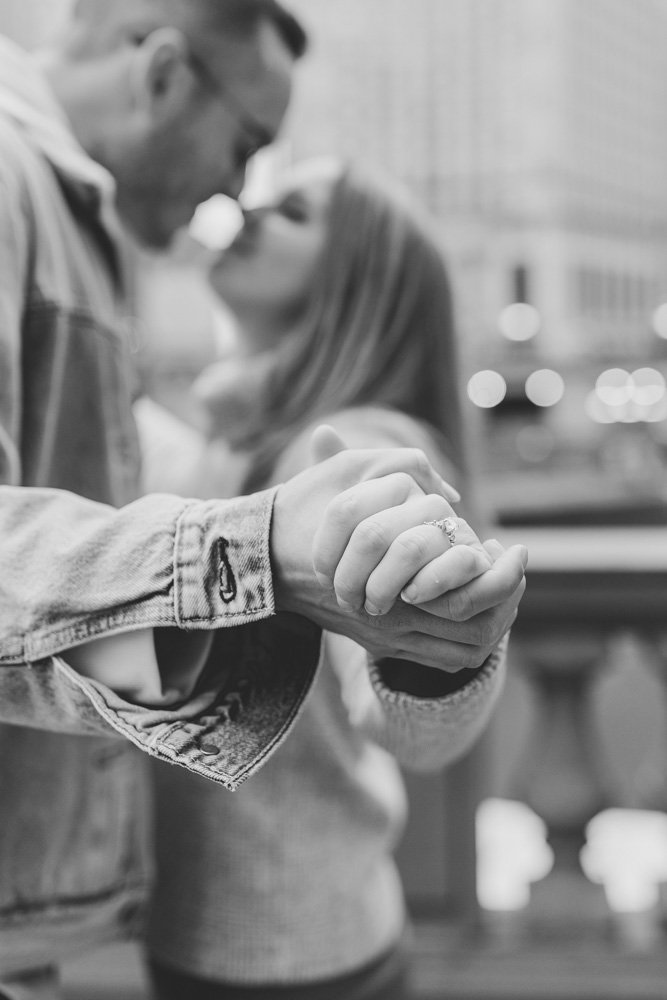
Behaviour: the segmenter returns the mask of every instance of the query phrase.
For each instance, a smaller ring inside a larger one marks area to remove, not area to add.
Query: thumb
[[[319,463],[337,454],[348,447],[347,445],[334,428],[326,424],[321,424],[313,432],[311,438],[311,451],[314,463]]]

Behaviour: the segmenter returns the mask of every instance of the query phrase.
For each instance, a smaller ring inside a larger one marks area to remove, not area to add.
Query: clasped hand
[[[525,586],[526,548],[518,545],[506,550],[495,540],[482,543],[467,522],[457,518],[456,544],[452,546],[442,529],[426,522],[456,515],[446,496],[455,501],[457,495],[435,472],[421,451],[412,449],[344,450],[344,444],[330,428],[319,428],[314,443],[320,463],[281,486],[276,497],[272,538],[277,603],[280,608],[301,613],[322,627],[351,637],[377,658],[402,658],[450,672],[481,666],[514,621]],[[298,565],[300,551],[310,541],[313,569]]]

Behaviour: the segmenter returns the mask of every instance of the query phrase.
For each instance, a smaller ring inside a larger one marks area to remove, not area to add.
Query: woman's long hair
[[[442,451],[461,474],[466,468],[456,342],[450,286],[442,253],[427,224],[402,193],[355,167],[345,166],[335,183],[330,204],[326,241],[300,322],[275,351],[270,377],[263,383],[254,429],[256,456],[251,487],[266,479],[281,452],[302,428],[341,409],[368,404],[391,407],[426,423],[439,437]]]

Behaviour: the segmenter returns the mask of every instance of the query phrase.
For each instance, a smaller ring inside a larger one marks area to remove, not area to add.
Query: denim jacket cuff
[[[270,560],[269,537],[271,518],[276,487],[248,497],[226,500],[197,501],[189,504],[178,520],[175,539],[174,610],[176,624],[182,628],[218,628],[256,621],[272,615],[275,610]]]
[[[312,625],[296,634],[289,616],[279,616],[216,633],[202,677],[191,697],[170,708],[153,708],[131,703],[102,683],[81,676],[58,656],[28,673],[42,675],[42,682],[49,682],[62,702],[61,713],[87,725],[79,731],[115,733],[129,740],[141,750],[158,759],[180,765],[233,791],[260,767],[281,744],[299,715],[321,659],[321,631]]]

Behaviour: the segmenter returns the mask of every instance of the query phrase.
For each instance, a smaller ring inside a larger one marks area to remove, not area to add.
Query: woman
[[[400,883],[392,857],[405,818],[405,797],[397,763],[423,769],[441,767],[468,748],[485,724],[501,684],[503,653],[497,649],[479,671],[467,670],[451,675],[394,658],[369,665],[364,651],[349,640],[324,633],[319,678],[290,739],[262,771],[234,796],[173,769],[157,769],[158,880],[148,938],[157,997],[168,998],[395,998],[407,996],[402,943],[406,919]],[[279,481],[311,463],[311,427],[326,420],[350,446],[364,447],[387,443],[419,447],[438,457],[444,478],[461,483],[466,467],[450,294],[445,268],[436,243],[403,196],[348,166],[319,162],[297,172],[276,202],[247,213],[241,233],[210,271],[211,286],[239,320],[239,355],[204,372],[196,387],[210,420],[211,440],[195,481],[198,493],[233,495]],[[455,585],[487,569],[492,561],[463,521],[448,541],[465,542]],[[426,524],[426,536],[444,538],[437,525]],[[444,560],[458,552],[445,540]],[[388,610],[366,603],[370,615]]]

